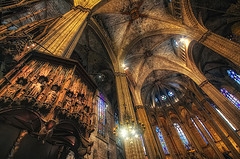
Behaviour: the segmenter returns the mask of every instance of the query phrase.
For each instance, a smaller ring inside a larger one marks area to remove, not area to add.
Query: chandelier
[[[130,141],[130,143],[132,143],[134,139],[139,138],[143,134],[145,129],[145,125],[139,121],[134,120],[126,111],[126,107],[125,106],[125,110],[123,118],[123,122],[117,125],[113,128],[113,134],[121,139],[125,141]]]

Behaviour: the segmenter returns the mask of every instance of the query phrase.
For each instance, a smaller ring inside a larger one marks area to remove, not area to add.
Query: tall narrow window
[[[196,118],[197,118],[199,122],[207,133],[211,138],[213,140],[214,140],[212,136],[208,130],[202,122],[198,117],[197,115]]]
[[[197,130],[203,139],[206,144],[208,144],[208,142],[204,136],[199,128],[193,119],[191,117],[191,120]]]
[[[141,135],[140,138],[141,139],[144,152],[145,156],[147,156],[145,145],[143,139],[143,137]]]
[[[211,104],[212,106],[219,114],[229,125],[234,131],[237,130],[233,125],[225,116],[214,104]]]
[[[239,85],[240,83],[240,75],[239,75],[235,72],[233,70],[229,69],[228,71],[227,69],[228,76],[238,83]]]
[[[161,144],[164,152],[165,154],[169,154],[169,152],[165,141],[162,134],[161,130],[157,127],[156,126],[156,131]]]
[[[221,88],[220,90],[223,95],[228,98],[228,100],[232,102],[239,110],[240,108],[240,102],[235,96],[228,92],[225,88]]]
[[[105,113],[106,108],[106,104],[104,100],[103,101],[103,96],[101,96],[98,101],[98,132],[100,135],[105,136],[105,125],[106,111]]]
[[[178,133],[178,134],[186,149],[189,150],[191,149],[191,147],[188,140],[187,139],[187,138],[181,128],[179,124],[177,123],[175,123],[173,124]]]

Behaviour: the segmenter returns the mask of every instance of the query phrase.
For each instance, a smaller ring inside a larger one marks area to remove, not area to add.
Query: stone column
[[[132,121],[137,122],[133,107],[133,105],[129,90],[127,81],[126,74],[121,72],[117,72],[115,73],[116,77],[116,84],[118,99],[119,116],[120,120],[120,124],[124,124],[124,116],[127,112],[129,116],[130,115]],[[141,141],[139,138],[133,139],[133,141],[132,143],[128,142],[130,141],[124,140],[124,146],[126,155],[126,159],[144,159],[145,157]]]
[[[205,99],[203,102],[204,103],[201,103],[207,110],[208,111],[211,113],[211,118],[212,116],[214,120],[219,121],[218,124],[220,124],[227,132],[230,137],[232,137],[232,138],[237,145],[240,145],[240,140],[238,134],[227,124],[225,120],[221,117],[220,116],[209,104],[210,103],[206,103]]]
[[[143,136],[145,142],[144,143],[148,154],[147,154],[149,159],[156,159],[157,157],[161,157],[160,150],[156,142],[156,138],[154,137],[154,133],[151,126],[147,116],[146,111],[143,105],[135,105],[136,113],[138,120],[142,122],[145,126],[146,128],[144,133]]]
[[[214,118],[215,119],[221,122],[220,123],[225,129],[237,144],[239,144],[239,137],[236,132],[233,131],[221,117],[217,114],[216,110],[213,109],[203,96],[197,89],[197,88],[194,87],[196,97],[197,97],[195,101],[194,101],[196,105],[200,108],[204,107],[205,112],[204,113],[204,117],[206,117],[208,122],[218,134],[224,143],[225,144],[231,149],[232,153],[235,153],[235,156],[239,156],[238,155],[236,150],[228,139],[224,134],[220,128],[217,123],[214,122]],[[230,115],[230,116],[227,116],[232,120],[230,121],[234,120],[234,117]],[[217,94],[216,93],[220,93],[221,96],[221,94],[218,90],[215,94],[215,97],[213,98],[217,98]],[[230,108],[226,109],[228,108],[224,107],[225,109],[222,110],[229,110]],[[223,113],[223,114],[228,115],[229,115],[228,112]],[[222,98],[218,97],[218,98],[220,102]],[[238,121],[234,121],[234,125]],[[197,100],[201,101],[200,104]],[[211,92],[209,89],[208,92]],[[231,112],[234,113],[238,113],[236,112]],[[211,113],[211,116],[208,114]],[[226,100],[228,99],[224,99],[222,100]],[[235,120],[237,120],[236,118]]]
[[[193,119],[194,121],[197,125],[206,138],[208,142],[211,146],[219,158],[220,159],[224,159],[224,157],[222,153],[221,153],[212,139],[200,123],[199,121],[194,118]]]
[[[221,90],[216,89],[216,87],[211,84],[206,78],[198,69],[196,66],[196,65],[193,64],[189,66],[193,73],[194,72],[196,73],[192,76],[191,77],[198,86],[199,87],[201,88],[203,92],[205,92],[208,97],[215,103],[212,104],[215,104],[220,108],[223,113],[224,114],[229,117],[230,121],[232,121],[234,125],[240,125],[240,120],[239,111],[236,106],[229,101],[220,91]],[[192,88],[194,89],[196,93],[195,94],[199,97],[200,101],[204,100],[205,99],[198,90],[198,88]],[[194,85],[193,83],[192,85]]]
[[[218,90],[210,83],[206,80],[207,81],[203,81],[199,86],[213,101],[221,110],[223,113],[224,114],[229,117],[229,118],[234,124],[235,125],[240,125],[240,121],[239,110],[226,98],[221,94],[219,90]]]
[[[240,156],[238,152],[227,138],[220,128],[219,127],[213,120],[209,115],[205,115],[206,121],[203,122],[208,122],[209,126],[210,124],[211,126],[219,136],[223,142],[228,148],[231,152],[231,154],[232,154],[234,158],[239,158]]]
[[[101,1],[99,0],[89,0],[82,2],[76,0],[74,3],[75,3],[75,7],[61,17],[47,35],[36,44],[38,44],[35,49],[41,52],[63,57],[70,57],[70,56],[76,45],[87,23],[87,18],[94,6],[95,6]]]

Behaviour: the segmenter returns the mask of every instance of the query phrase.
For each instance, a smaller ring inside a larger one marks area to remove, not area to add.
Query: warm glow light
[[[36,45],[37,44],[33,43],[32,42],[31,47],[35,47]]]
[[[127,138],[128,133],[126,129],[127,128],[122,128],[120,134],[121,132],[121,137],[125,138],[126,136]]]
[[[133,135],[137,132],[133,129],[131,132]]]
[[[130,67],[125,66],[127,65],[123,63],[122,66],[124,70],[126,70]]]
[[[139,138],[145,129],[145,128],[144,124],[139,122],[138,124],[137,122],[137,125],[133,123],[134,124],[130,123],[127,124],[126,122],[126,125],[120,125],[120,127],[117,127],[117,126],[113,129],[113,133],[117,136],[118,136],[118,133],[121,139],[127,141],[128,139],[131,144],[135,138]]]
[[[175,98],[174,101],[177,102],[180,100],[177,98]]]
[[[135,120],[130,117],[132,116],[128,116],[128,114],[124,116],[124,120],[123,123],[121,123],[114,128],[113,129],[113,134],[119,137],[121,140],[126,141],[131,143],[135,140],[141,136],[145,129],[145,125],[139,121],[135,121]]]
[[[186,45],[190,44],[189,43],[189,40],[186,38],[182,38],[181,37],[180,42],[185,44]]]

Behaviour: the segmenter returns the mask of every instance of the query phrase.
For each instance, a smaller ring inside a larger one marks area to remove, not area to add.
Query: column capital
[[[135,110],[140,109],[144,109],[146,108],[142,105],[136,105],[134,106]]]
[[[207,100],[207,98],[206,100],[205,98],[201,100],[200,103],[203,104],[208,101]]]
[[[201,88],[205,85],[209,83],[210,82],[206,79],[207,80],[202,81],[199,85],[200,89]]]
[[[115,72],[115,74],[114,72],[115,76],[120,77],[118,76],[122,77],[126,77],[126,73],[120,72]]]
[[[91,9],[84,7],[80,5],[76,6],[74,6],[73,9],[75,10],[79,9],[80,11],[87,12],[91,13]]]
[[[211,35],[213,33],[209,30],[207,30],[201,37],[201,38],[197,41],[201,43],[205,41],[207,37]]]

